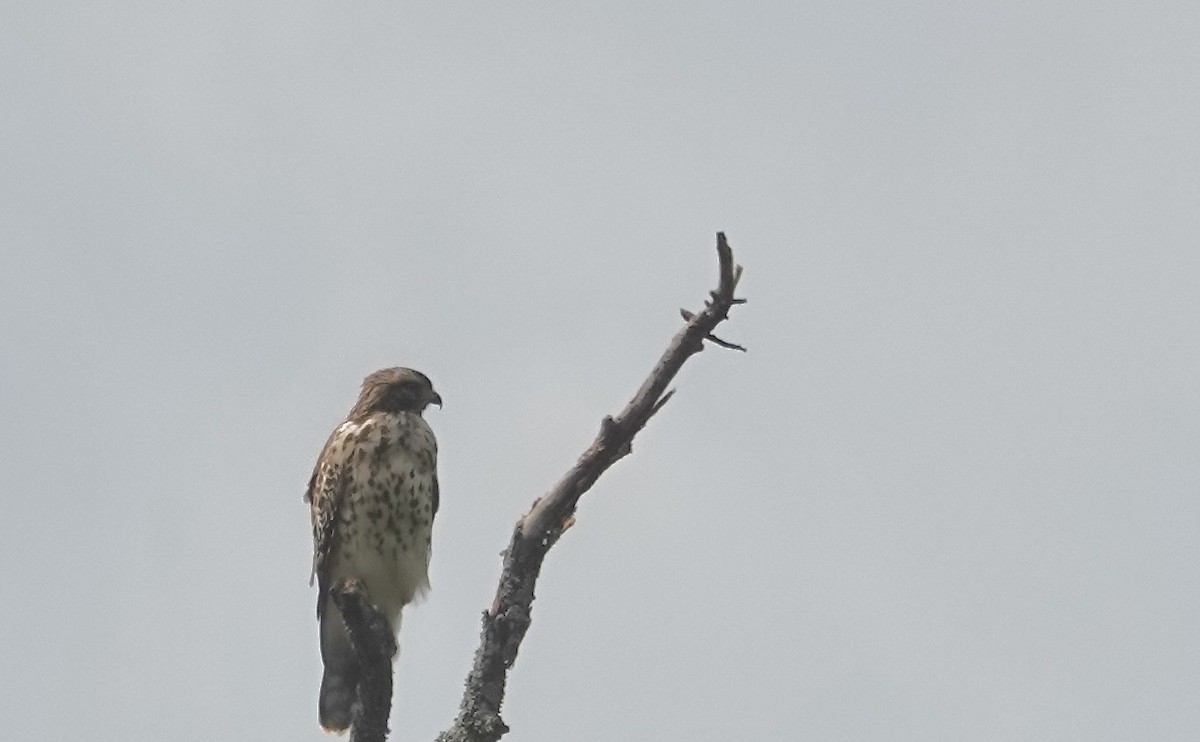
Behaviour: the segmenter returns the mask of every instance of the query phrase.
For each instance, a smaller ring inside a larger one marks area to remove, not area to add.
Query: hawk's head
[[[440,408],[443,404],[439,394],[433,390],[430,380],[423,374],[412,369],[396,367],[379,370],[369,375],[364,379],[359,398],[349,416],[351,420],[367,416],[376,412],[407,412],[421,414],[428,405],[435,404]]]

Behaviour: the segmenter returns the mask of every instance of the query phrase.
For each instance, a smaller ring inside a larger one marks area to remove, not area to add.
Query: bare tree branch
[[[387,736],[393,686],[392,660],[397,650],[394,634],[385,616],[371,602],[365,587],[357,580],[348,580],[330,589],[329,593],[344,620],[352,646],[361,669],[356,702],[353,707],[349,742],[384,742]]]
[[[504,696],[507,671],[514,665],[521,642],[530,624],[534,589],[546,553],[574,522],[574,511],[580,498],[612,464],[630,453],[633,438],[675,393],[666,389],[687,359],[701,350],[706,339],[726,348],[745,349],[714,337],[713,330],[727,318],[730,308],[745,301],[734,296],[743,268],[735,263],[724,233],[718,233],[719,283],[700,313],[684,313],[686,325],[676,334],[645,381],[620,413],[603,419],[597,437],[572,468],[517,522],[509,545],[504,554],[502,571],[493,606],[483,614],[481,641],[468,677],[459,714],[452,727],[438,736],[438,742],[494,742],[509,730],[499,715]]]

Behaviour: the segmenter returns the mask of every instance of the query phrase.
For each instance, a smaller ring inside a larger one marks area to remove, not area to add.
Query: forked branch
[[[598,436],[570,470],[517,522],[509,545],[504,554],[502,572],[493,605],[483,614],[481,642],[467,680],[460,711],[452,727],[439,735],[438,742],[494,742],[509,730],[499,715],[504,696],[507,672],[513,666],[521,643],[530,624],[534,589],[546,553],[573,523],[577,501],[612,464],[630,453],[633,438],[675,393],[667,388],[687,359],[703,349],[705,339],[723,347],[745,351],[744,347],[718,339],[713,333],[732,307],[746,302],[734,296],[743,268],[735,263],[724,233],[717,233],[719,280],[701,312],[683,312],[686,325],[674,336],[657,364],[626,406],[616,415],[603,418]]]

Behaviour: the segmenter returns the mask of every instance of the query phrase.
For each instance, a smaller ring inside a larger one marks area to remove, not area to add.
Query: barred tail
[[[325,731],[341,733],[347,730],[351,722],[352,706],[356,699],[357,677],[357,669],[346,672],[327,666],[324,671],[319,696],[319,723]]]
[[[321,617],[321,652],[324,668],[319,695],[318,717],[320,725],[328,732],[345,732],[350,726],[353,705],[356,701],[360,670],[352,650],[340,613],[329,604]]]

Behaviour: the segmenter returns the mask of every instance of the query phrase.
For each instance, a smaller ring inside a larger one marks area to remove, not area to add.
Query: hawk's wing
[[[313,534],[314,546],[310,583],[316,578],[319,586],[318,607],[318,618],[321,614],[327,589],[326,578],[328,559],[332,551],[339,511],[345,490],[345,476],[343,470],[347,424],[344,423],[335,430],[325,445],[314,468],[304,499],[309,503]]]

